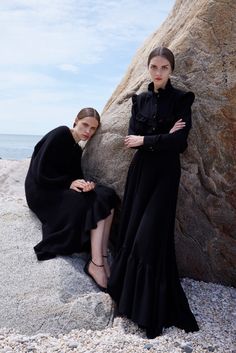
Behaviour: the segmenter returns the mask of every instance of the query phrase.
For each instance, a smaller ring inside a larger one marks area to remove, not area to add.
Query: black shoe
[[[90,263],[92,262],[95,266],[100,267],[104,267],[104,265],[98,265],[95,263],[94,263],[92,259],[89,259],[85,265],[84,267],[84,271],[93,281],[99,289],[103,292],[107,292],[107,288],[100,286],[89,272],[88,269]]]

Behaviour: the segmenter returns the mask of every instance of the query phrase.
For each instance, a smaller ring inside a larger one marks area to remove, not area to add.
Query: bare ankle
[[[94,257],[91,259],[91,263],[97,267],[104,267],[103,260],[102,258],[98,258]]]

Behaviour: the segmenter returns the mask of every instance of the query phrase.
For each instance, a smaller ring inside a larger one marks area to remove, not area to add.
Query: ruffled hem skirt
[[[114,190],[109,187],[98,184],[93,192],[81,193],[71,190],[67,190],[62,193],[60,205],[54,204],[55,208],[53,211],[49,210],[47,219],[42,223],[43,239],[34,248],[38,260],[45,260],[53,258],[58,255],[70,255],[76,252],[89,251],[90,249],[90,230],[95,229],[99,221],[105,219],[111,214],[111,210],[115,208],[118,198]]]
[[[176,267],[166,269],[143,262],[134,254],[129,255],[127,249],[122,248],[118,254],[112,267],[112,273],[108,285],[108,292],[117,304],[117,310],[120,315],[124,315],[128,318],[137,323],[139,327],[146,330],[146,334],[148,338],[154,338],[162,333],[164,328],[175,326],[188,332],[199,331],[198,325],[191,311],[186,297],[179,280]]]

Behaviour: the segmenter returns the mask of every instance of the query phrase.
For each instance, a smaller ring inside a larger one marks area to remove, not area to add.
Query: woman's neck
[[[167,84],[164,85],[166,86],[163,86],[155,87],[155,84],[154,87],[154,92],[159,92],[159,90],[165,90]]]
[[[80,138],[78,136],[76,131],[74,130],[76,129],[71,128],[70,130],[75,141],[77,144],[80,140]]]
[[[159,90],[164,90],[168,87],[170,83],[170,79],[168,79],[166,83],[165,84],[165,85],[157,87],[156,87],[154,82],[153,81],[154,87],[154,92],[159,92]]]

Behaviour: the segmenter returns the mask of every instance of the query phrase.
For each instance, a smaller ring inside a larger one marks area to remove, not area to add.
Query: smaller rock
[[[214,352],[215,350],[215,348],[211,346],[208,346],[207,348],[209,352]]]
[[[28,345],[27,348],[27,352],[37,351],[35,350],[37,349],[36,345],[32,344],[33,345]]]
[[[154,345],[147,343],[149,344],[145,344],[144,349],[150,350],[153,346]]]
[[[75,348],[77,348],[79,343],[75,341],[72,341],[68,343],[68,347],[72,349]]]
[[[30,339],[25,337],[21,337],[17,339],[18,342],[24,344],[22,343],[26,343],[30,341]]]
[[[185,353],[192,353],[193,349],[191,345],[187,344],[183,344],[182,343],[181,348]]]
[[[13,353],[13,351],[10,347],[6,346],[8,347],[4,347],[0,352],[3,353]]]

